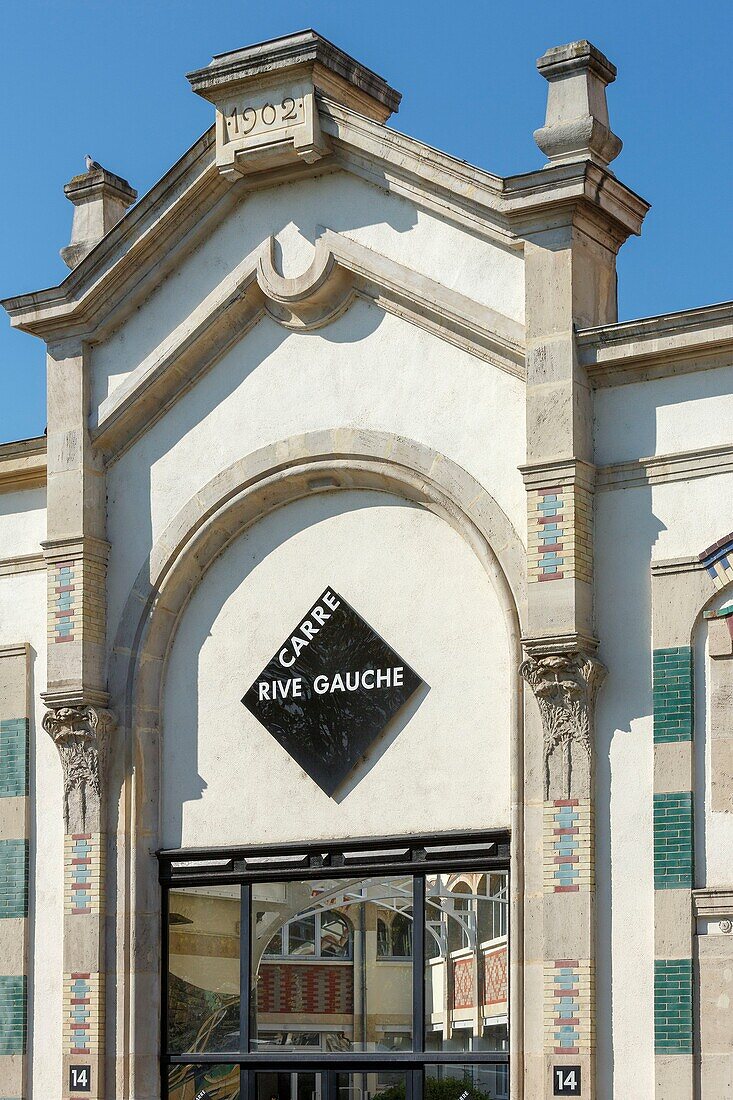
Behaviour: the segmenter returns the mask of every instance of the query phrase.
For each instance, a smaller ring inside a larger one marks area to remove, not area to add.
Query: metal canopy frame
[[[384,1070],[405,1072],[407,1100],[423,1100],[425,1065],[509,1065],[508,1052],[426,1051],[424,1018],[425,970],[425,874],[442,872],[509,871],[509,835],[504,830],[358,839],[244,847],[168,849],[158,851],[159,879],[163,889],[162,920],[163,963],[162,972],[161,1050],[162,1096],[168,1097],[168,1067],[175,1065],[225,1065],[240,1066],[240,1100],[256,1100],[256,1072],[314,1072],[321,1075],[321,1100],[337,1100],[337,1074],[342,1073],[364,1073]],[[344,1052],[308,1051],[250,1051],[251,941],[251,888],[254,883],[326,878],[406,874],[412,876],[413,938],[412,971],[413,1050],[395,1052]],[[240,885],[240,994],[240,1047],[239,1051],[204,1053],[172,1053],[168,1051],[167,1021],[168,989],[168,891],[182,886]]]

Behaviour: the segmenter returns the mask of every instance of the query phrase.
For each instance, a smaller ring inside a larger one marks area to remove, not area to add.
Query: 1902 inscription
[[[277,102],[268,101],[260,105],[242,105],[235,104],[225,116],[226,131],[228,140],[234,140],[252,135],[258,135],[286,127],[301,124],[305,118],[305,113],[303,97],[286,96]]]

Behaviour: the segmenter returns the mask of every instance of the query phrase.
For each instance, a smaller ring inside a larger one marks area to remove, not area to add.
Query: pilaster
[[[652,586],[653,789],[654,899],[654,992],[655,1096],[667,1100],[686,1100],[695,1095],[693,1004],[693,935],[692,890],[694,886],[694,661],[690,640],[693,623],[704,596],[697,593],[698,588],[709,583],[702,572],[695,578],[690,574],[666,574],[653,571]]]
[[[534,135],[549,161],[543,170],[523,179],[522,194],[533,196],[523,210],[520,231],[525,242],[526,402],[527,453],[522,471],[527,492],[527,636],[523,640],[527,657],[520,669],[537,702],[539,725],[527,701],[525,779],[526,853],[542,860],[540,876],[527,871],[528,881],[537,883],[536,893],[526,898],[525,925],[541,920],[542,933],[529,937],[526,964],[536,986],[541,969],[542,1021],[529,1013],[526,1020],[527,1070],[525,1089],[527,1095],[553,1097],[557,1069],[579,1070],[583,1100],[600,1095],[596,1081],[595,748],[593,727],[595,700],[606,670],[595,655],[593,532],[595,482],[592,389],[576,348],[575,330],[616,321],[616,254],[629,233],[638,232],[647,206],[617,182],[607,167],[622,145],[610,129],[605,88],[615,77],[615,67],[588,42],[578,42],[548,51],[537,66],[549,83],[546,125]],[[571,199],[555,189],[557,173],[575,166],[598,184]],[[630,198],[623,206],[606,201],[606,182]]]
[[[102,460],[93,450],[89,433],[89,376],[86,345],[75,336],[48,348],[48,538],[43,545],[48,577],[48,678],[44,701],[48,709],[42,724],[57,746],[63,771],[64,867],[62,1097],[82,1095],[101,1100],[105,1091],[105,871],[106,854],[105,799],[106,762],[114,719],[106,708],[105,623],[106,595],[105,486]]]
[[[0,649],[0,1093],[16,1100],[26,1100],[28,1083],[27,1049],[28,999],[30,811],[29,800],[29,724],[30,720],[29,647],[24,644]]]

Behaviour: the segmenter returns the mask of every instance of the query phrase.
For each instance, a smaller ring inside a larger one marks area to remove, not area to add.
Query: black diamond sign
[[[420,676],[332,589],[326,589],[242,698],[243,704],[327,794],[331,795],[402,706],[422,683]]]

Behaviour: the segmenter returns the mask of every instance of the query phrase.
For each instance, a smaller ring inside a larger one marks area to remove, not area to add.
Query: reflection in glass
[[[251,1029],[253,1050],[268,1050],[312,1045],[325,1052],[410,1050],[412,1046],[412,877],[383,877],[254,884],[252,888],[252,971],[253,981]]]
[[[240,886],[212,886],[171,889],[169,897],[168,940],[168,1049],[174,1053],[235,1051],[239,1049],[240,990]]]
[[[336,1100],[384,1100],[406,1100],[406,1076],[404,1072],[378,1071],[355,1073],[337,1073],[336,1078]]]
[[[168,1100],[240,1100],[240,1072],[238,1066],[228,1065],[178,1065],[169,1067],[168,1086]]]
[[[425,1067],[424,1100],[508,1100],[508,1068],[507,1064],[497,1065],[444,1064]]]
[[[283,1071],[281,1072],[257,1072],[256,1077],[256,1100],[321,1100],[321,1075],[316,1073]]]
[[[506,872],[489,873],[466,872],[458,874],[435,874],[426,876],[426,908],[425,1043],[427,1051],[502,1051],[506,1049],[508,1012],[508,877]]]

